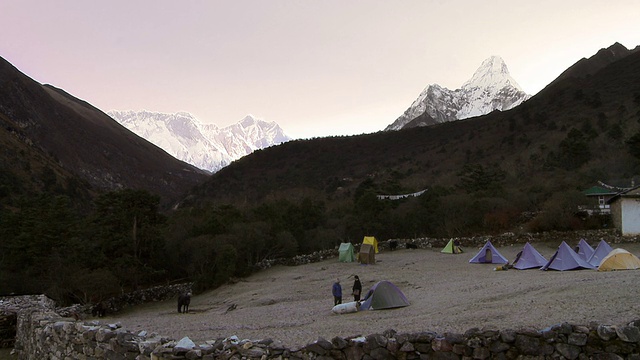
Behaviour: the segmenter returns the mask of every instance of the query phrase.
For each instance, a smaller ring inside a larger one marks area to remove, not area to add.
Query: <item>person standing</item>
[[[339,277],[333,285],[332,289],[332,293],[334,297],[334,306],[342,303],[342,288],[340,284],[340,280]]]
[[[354,301],[356,301],[356,302],[360,300],[360,298],[362,290],[362,286],[358,276],[356,275],[354,276],[355,280],[352,289],[352,293],[354,297]]]

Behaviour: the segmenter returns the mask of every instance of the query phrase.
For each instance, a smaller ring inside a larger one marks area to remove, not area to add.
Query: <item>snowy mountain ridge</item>
[[[491,56],[483,62],[470,79],[463,84],[461,88],[455,90],[451,90],[436,84],[428,85],[405,112],[384,130],[399,130],[407,127],[432,125],[438,123],[453,121],[486,114],[495,110],[508,110],[520,104],[530,98],[510,75],[507,67],[502,58],[498,56]],[[411,121],[426,113],[432,119],[416,124]]]
[[[291,140],[275,122],[267,122],[248,115],[237,123],[220,129],[216,124],[204,124],[188,112],[165,113],[142,110],[138,111],[129,110],[125,111],[111,110],[106,113],[123,126],[161,148],[176,158],[208,171],[215,172],[226,166],[235,160],[247,155],[256,150],[279,144]]]

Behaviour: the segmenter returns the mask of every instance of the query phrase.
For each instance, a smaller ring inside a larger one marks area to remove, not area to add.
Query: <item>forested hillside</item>
[[[231,164],[192,190],[169,210],[162,207],[160,194],[144,190],[123,189],[104,192],[62,175],[65,171],[51,155],[35,152],[43,159],[32,170],[19,159],[30,159],[32,148],[27,145],[12,152],[7,164],[23,170],[2,172],[0,222],[0,290],[9,293],[45,292],[62,301],[93,301],[118,292],[179,279],[196,281],[197,289],[210,288],[251,272],[258,261],[334,247],[344,241],[360,242],[365,234],[379,238],[447,237],[513,232],[599,228],[608,218],[586,217],[576,210],[588,201],[581,192],[601,181],[614,185],[629,186],[640,170],[640,51],[613,60],[588,75],[577,71],[557,81],[520,106],[508,111],[434,126],[356,136],[300,140],[258,151]],[[379,200],[376,195],[412,193],[427,188],[423,195],[399,200]],[[15,174],[33,179],[26,192]],[[23,133],[15,129],[12,136],[19,138]]]

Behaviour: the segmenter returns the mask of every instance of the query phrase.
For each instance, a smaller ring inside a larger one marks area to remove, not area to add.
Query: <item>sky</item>
[[[0,5],[0,56],[37,82],[54,85],[103,110],[145,110],[172,113],[185,110],[204,123],[212,123],[222,127],[241,121],[247,114],[278,123],[291,138],[306,138],[379,132],[401,115],[430,83],[453,89],[460,88],[488,56],[502,56],[511,74],[525,92],[534,95],[575,62],[617,42],[630,49],[640,45],[640,1],[634,0],[504,0],[120,0],[98,1],[74,0],[1,0]]]

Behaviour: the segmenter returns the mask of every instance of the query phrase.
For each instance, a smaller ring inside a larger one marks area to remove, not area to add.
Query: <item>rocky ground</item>
[[[320,338],[345,337],[378,333],[391,329],[401,332],[433,331],[462,333],[473,327],[492,327],[500,329],[514,329],[529,327],[540,329],[564,322],[583,324],[594,322],[616,325],[640,319],[639,286],[640,271],[597,272],[593,270],[555,271],[525,270],[494,271],[492,265],[469,264],[468,260],[477,252],[478,248],[465,248],[465,253],[457,255],[441,254],[438,248],[379,252],[375,266],[338,262],[337,258],[295,267],[277,266],[260,272],[240,281],[193,297],[189,314],[178,314],[176,300],[137,306],[115,316],[104,318],[105,322],[121,322],[124,328],[158,333],[176,339],[186,336],[197,342],[236,335],[242,339],[275,339],[290,347],[301,346]],[[339,277],[348,301],[354,275],[359,275],[365,291],[379,280],[388,280],[397,285],[411,302],[411,306],[390,310],[366,311],[341,315],[332,314],[331,285]],[[580,238],[567,238],[533,244],[546,258],[550,258],[562,240],[574,247]],[[523,244],[498,247],[499,252],[512,261]],[[624,248],[636,255],[640,255],[640,243],[610,244]],[[588,239],[594,247],[599,239]]]

